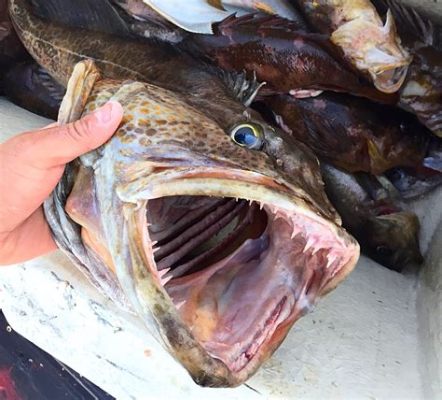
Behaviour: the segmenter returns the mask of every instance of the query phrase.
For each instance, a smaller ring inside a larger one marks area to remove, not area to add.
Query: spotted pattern
[[[132,157],[134,145],[138,152],[151,146],[160,146],[164,149],[173,146],[180,146],[195,153],[208,157],[213,161],[260,173],[273,178],[281,178],[267,156],[263,153],[246,149],[235,144],[219,125],[169,91],[149,84],[131,81],[120,82],[113,80],[102,80],[97,82],[86,105],[84,113],[89,113],[111,99],[119,101],[124,106],[124,115],[122,123],[115,135],[123,145],[119,153],[124,157]]]

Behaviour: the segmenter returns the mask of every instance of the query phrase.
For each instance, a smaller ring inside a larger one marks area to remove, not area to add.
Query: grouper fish
[[[82,30],[65,30],[32,17],[23,1],[11,0],[11,15],[23,41],[31,52],[67,89],[59,114],[59,123],[70,122],[92,111],[109,100],[119,100],[125,111],[122,123],[113,138],[99,149],[85,155],[68,166],[61,181],[44,206],[46,216],[58,244],[95,285],[120,305],[137,313],[146,322],[146,327],[187,370],[198,384],[206,386],[236,386],[251,376],[282,342],[293,323],[313,306],[317,299],[338,285],[353,268],[359,256],[359,245],[340,225],[340,219],[325,196],[317,160],[304,146],[294,141],[287,142],[285,157],[275,156],[260,144],[262,137],[253,130],[233,129],[226,135],[226,127],[235,122],[236,111],[224,110],[222,114],[208,102],[219,102],[215,90],[212,100],[202,92],[198,100],[180,90],[168,90],[165,76],[176,84],[177,67],[156,47],[158,58],[143,55],[141,46],[102,35],[87,38]],[[143,60],[137,72],[132,69],[132,46]],[[103,52],[110,51],[109,58],[96,53],[94,63],[87,56],[104,42]],[[282,140],[278,135],[274,141],[281,146]],[[159,86],[148,83],[157,79]]]
[[[354,268],[359,252],[358,244],[335,220],[323,217],[323,208],[304,190],[305,176],[319,173],[317,164],[304,166],[296,177],[277,169],[266,154],[240,146],[225,133],[218,124],[167,90],[143,82],[100,79],[92,61],[83,61],[75,67],[60,109],[59,122],[64,123],[74,120],[110,100],[118,100],[125,110],[123,122],[112,139],[101,148],[82,157],[67,169],[63,179],[45,205],[46,216],[58,244],[89,277],[110,296],[135,311],[198,383],[205,386],[236,386],[254,373],[282,342],[294,322],[313,306],[317,299],[336,286]],[[317,190],[324,190],[318,179]]]

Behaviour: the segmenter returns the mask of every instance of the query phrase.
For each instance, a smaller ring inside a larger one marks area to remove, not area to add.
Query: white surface
[[[440,309],[442,281],[440,259],[442,224],[437,234],[433,233],[441,212],[442,189],[425,199],[425,207],[419,210],[430,217],[424,219],[424,242],[430,244],[431,256],[418,285],[414,276],[405,276],[388,270],[364,258],[349,279],[320,302],[316,310],[299,321],[278,351],[247,384],[257,392],[244,385],[235,389],[203,389],[194,384],[187,374],[147,333],[138,319],[121,311],[95,291],[84,278],[60,252],[19,266],[0,268],[0,304],[12,327],[119,399],[197,399],[202,398],[219,399],[321,399],[325,398],[372,399],[408,399],[437,398],[441,394],[440,381],[441,318]],[[0,138],[47,123],[47,121],[12,106],[0,98]]]

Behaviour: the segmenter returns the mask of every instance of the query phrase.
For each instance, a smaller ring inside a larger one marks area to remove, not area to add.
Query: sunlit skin
[[[26,132],[12,138],[0,145],[0,265],[6,265],[25,261],[53,251],[57,248],[43,213],[42,204],[52,191],[61,177],[66,164],[81,155],[100,146],[110,138],[117,128],[122,118],[123,111],[121,105],[116,102],[109,102],[95,112],[73,123],[62,126],[52,124],[40,130]]]

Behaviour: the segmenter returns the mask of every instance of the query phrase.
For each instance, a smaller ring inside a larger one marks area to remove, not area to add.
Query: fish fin
[[[121,36],[129,36],[129,31],[128,26],[108,0],[29,0],[33,7],[33,11],[42,18],[61,24],[73,27],[98,31]]]
[[[266,29],[289,31],[299,31],[306,32],[306,25],[301,20],[295,21],[286,19],[276,15],[270,15],[259,13],[251,13],[241,16],[237,16],[235,13],[229,16],[220,22],[213,24],[213,33],[219,35],[228,36],[230,29],[241,27],[245,29],[250,26],[258,32],[259,34],[261,30],[264,35]]]
[[[259,91],[266,83],[264,82],[258,82],[256,78],[256,74],[254,72],[251,79],[248,79],[245,71],[238,73],[239,72],[234,72],[222,70],[218,70],[218,74],[220,78],[225,84],[231,92],[234,97],[248,108],[251,105],[257,95]]]
[[[371,167],[373,173],[381,173],[388,169],[389,165],[388,161],[382,153],[378,146],[371,140],[367,140],[368,154],[369,154]]]
[[[58,117],[58,122],[60,125],[76,121],[80,118],[88,98],[96,81],[100,79],[100,74],[93,61],[91,60],[85,60],[76,64],[74,68],[71,76],[68,82],[66,93],[61,104]]]

